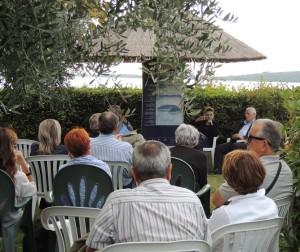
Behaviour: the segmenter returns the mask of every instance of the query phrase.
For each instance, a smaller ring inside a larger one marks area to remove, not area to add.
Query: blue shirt
[[[122,134],[122,135],[126,134],[130,132],[125,124],[122,123],[122,125],[117,133],[118,134]]]
[[[93,156],[98,159],[105,161],[111,161],[126,162],[131,165],[132,163],[132,157],[133,149],[132,145],[126,142],[123,142],[117,139],[114,135],[110,134],[100,134],[99,136],[95,138],[91,138],[91,149],[90,151],[92,156]]]
[[[74,158],[69,161],[64,165],[60,166],[60,170],[68,166],[78,164],[82,164],[93,165],[98,167],[103,170],[111,177],[112,177],[110,168],[109,167],[106,163],[90,155],[86,155],[88,156],[83,156]]]

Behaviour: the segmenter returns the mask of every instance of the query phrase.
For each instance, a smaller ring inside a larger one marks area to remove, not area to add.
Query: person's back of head
[[[98,133],[98,134],[100,133],[99,124],[99,118],[101,114],[102,113],[95,113],[91,115],[89,119],[89,125],[90,129],[92,132],[93,133]]]
[[[71,157],[78,157],[88,155],[90,152],[90,141],[88,133],[82,128],[74,128],[67,133],[64,139],[64,141],[65,145],[69,152]]]
[[[243,195],[250,193],[254,193],[258,191],[264,180],[266,173],[265,169],[256,153],[252,151],[240,150],[234,150],[226,155],[223,164],[222,169],[222,173],[229,186],[233,188],[238,194]]]
[[[133,158],[132,163],[137,182],[142,182],[149,179],[158,178],[168,178],[168,169],[171,163],[171,157],[170,152],[166,145],[160,142],[152,140],[150,140],[134,148],[133,154]]]
[[[17,135],[14,130],[13,130],[9,128],[0,128],[0,154],[1,152],[0,159],[0,169],[8,173],[12,179],[13,179],[16,172],[16,166],[15,153],[14,155],[15,150],[15,146],[17,143]]]
[[[175,141],[178,146],[184,146],[192,148],[198,145],[200,133],[199,132],[194,126],[186,124],[181,124],[175,131]]]
[[[114,114],[115,113],[110,112],[103,112],[99,117],[99,129],[101,134],[114,134],[112,133],[118,129],[119,118]]]
[[[61,140],[61,128],[60,124],[57,120],[53,119],[47,119],[43,121],[42,121],[39,126],[39,131],[38,135],[39,145],[38,154],[43,155],[48,155],[53,153],[54,148],[60,144]]]

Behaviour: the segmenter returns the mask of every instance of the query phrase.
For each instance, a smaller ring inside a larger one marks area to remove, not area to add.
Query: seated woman
[[[57,120],[53,119],[47,119],[43,121],[42,121],[39,126],[38,139],[39,143],[33,143],[31,146],[31,151],[30,155],[32,156],[39,155],[51,155],[58,154],[67,155],[68,151],[65,146],[61,143],[61,128],[60,124]]]
[[[75,164],[87,164],[96,166],[103,170],[111,177],[112,177],[110,168],[109,167],[106,163],[90,155],[90,139],[88,133],[82,128],[74,128],[67,133],[64,139],[65,146],[66,146],[69,152],[69,155],[71,159],[67,164],[61,166],[60,169],[62,169],[67,166]]]
[[[204,111],[204,116],[199,116],[196,120],[194,124],[194,125],[198,130],[201,133],[199,143],[197,148],[201,150],[206,147],[211,147],[213,144],[213,138],[219,135],[220,134],[217,123],[214,119],[214,109],[211,107],[206,107]]]
[[[67,155],[68,151],[66,147],[62,144],[61,143],[61,128],[60,124],[57,120],[53,119],[47,119],[43,121],[42,121],[39,126],[38,137],[38,143],[34,143],[31,145],[31,149],[30,156],[43,155],[58,155],[56,154]],[[50,206],[45,200],[43,197],[40,202],[39,208],[42,209],[46,208],[46,207]]]
[[[202,152],[194,148],[198,143],[200,133],[197,130],[194,126],[186,124],[182,124],[175,130],[175,140],[177,146],[170,149],[171,155],[172,157],[176,157],[181,159],[187,162],[192,168],[194,172],[195,176],[195,180],[196,184],[195,189],[197,191],[204,186],[207,182],[207,159],[206,155]]]
[[[239,195],[233,197],[229,199],[228,205],[224,205],[214,210],[209,221],[209,230],[212,232],[221,227],[226,225],[274,218],[278,217],[278,211],[275,202],[271,199],[265,196],[265,189],[259,189],[265,177],[266,171],[259,158],[254,152],[243,150],[234,150],[226,155],[222,167],[222,174],[227,182]],[[217,249],[213,251],[221,251],[222,243],[221,241],[212,241],[216,243]]]
[[[91,115],[89,119],[90,133],[90,137],[93,138],[98,137],[100,133],[99,124],[99,118],[101,114],[102,113],[95,113]]]
[[[17,143],[17,135],[12,129],[8,128],[0,128],[0,169],[4,171],[11,177],[14,182],[15,186],[15,192],[16,200],[23,197],[34,196],[37,192],[36,185],[33,181],[32,175],[30,170],[26,163],[24,158],[22,152],[16,150],[15,147]],[[17,213],[14,217],[18,218],[22,213],[20,210],[19,215]],[[22,170],[21,172],[18,168],[19,164]],[[7,220],[9,222],[13,220]]]

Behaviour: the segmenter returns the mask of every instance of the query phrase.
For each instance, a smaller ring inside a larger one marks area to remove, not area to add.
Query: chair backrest
[[[182,187],[195,191],[195,176],[193,170],[189,164],[183,160],[175,157],[171,157],[172,169],[171,179],[170,184]]]
[[[2,188],[0,191],[0,221],[1,223],[3,218],[7,213],[15,211],[14,202],[15,204],[15,187],[12,179],[11,178],[5,171],[1,170],[0,171],[0,184]]]
[[[274,200],[278,208],[278,215],[283,218],[284,218],[284,223],[282,224],[287,226],[292,223],[288,223],[291,221],[290,216],[291,218],[292,204],[294,196],[293,195],[289,195],[289,196],[279,199]]]
[[[121,189],[123,188],[124,176],[125,173],[130,174],[130,167],[131,167],[128,163],[124,162],[112,161],[104,161],[107,163],[111,170],[112,176],[113,186],[114,190]]]
[[[214,167],[214,160],[215,150],[217,142],[217,139],[220,137],[218,136],[217,136],[213,138],[213,143],[212,147],[207,148],[203,148],[203,150],[204,152],[209,151],[211,152],[212,168]]]
[[[182,240],[182,241],[160,242],[137,242],[119,243],[108,246],[101,250],[102,252],[121,252],[126,251],[135,252],[146,251],[151,252],[162,251],[166,252],[166,251],[170,252],[179,251],[191,251],[208,252],[212,251],[210,246],[206,241],[198,240]]]
[[[37,196],[40,197],[45,197],[45,193],[53,190],[53,183],[54,177],[58,171],[59,167],[60,166],[64,164],[71,159],[68,155],[36,155],[38,156],[33,156],[26,158],[26,161],[29,165],[32,171],[32,174],[37,187]]]
[[[54,179],[53,186],[53,190],[54,204],[57,206],[76,206],[81,207],[102,208],[109,194],[113,191],[113,187],[111,178],[105,171],[98,167],[93,165],[73,164],[75,165],[69,165],[58,171]]]
[[[217,247],[219,251],[236,251],[259,252],[270,251],[277,245],[274,242],[279,235],[280,230],[283,220],[284,219],[280,217],[278,218],[242,223],[228,225],[220,228],[215,231],[211,234],[212,238],[212,248],[213,252]]]
[[[31,145],[34,143],[38,142],[34,140],[24,139],[18,139],[17,142],[17,149],[21,151],[23,154],[24,158],[26,158],[30,156]]]
[[[49,230],[55,231],[57,239],[58,246],[59,252],[64,252],[69,251],[71,247],[75,241],[89,232],[101,210],[96,208],[74,207],[69,207],[61,206],[59,207],[55,206],[53,207],[49,207],[43,210],[41,214],[41,220],[43,227]]]

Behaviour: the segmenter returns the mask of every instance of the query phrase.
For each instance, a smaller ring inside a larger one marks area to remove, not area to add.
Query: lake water
[[[123,87],[135,87],[142,88],[142,75],[127,75],[119,74],[121,75],[111,77],[107,76],[101,76],[97,78],[89,77],[85,77],[83,78],[78,76],[71,80],[71,86],[76,87],[81,87],[85,86],[93,88],[98,87],[113,87],[116,85],[120,85]],[[229,89],[239,89],[241,88],[252,89],[256,88],[260,86],[260,82],[256,81],[218,81],[213,84],[217,86],[220,85],[225,85]],[[296,83],[289,83],[281,82],[283,83],[269,82],[264,82],[273,86],[280,86],[292,88],[293,87],[300,87],[300,82]]]

